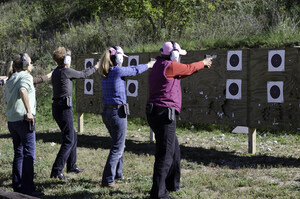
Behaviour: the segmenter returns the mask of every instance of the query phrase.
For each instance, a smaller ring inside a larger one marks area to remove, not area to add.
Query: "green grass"
[[[247,153],[247,134],[233,134],[227,131],[217,129],[210,131],[196,127],[192,129],[186,128],[178,128],[178,137],[181,148],[181,184],[186,188],[180,191],[170,193],[171,197],[184,199],[189,198],[300,198],[300,190],[299,185],[300,175],[299,171],[300,163],[299,147],[300,143],[300,136],[298,132],[288,134],[279,132],[272,134],[258,131],[257,142],[257,155],[251,155]],[[49,178],[52,165],[59,149],[61,136],[58,127],[52,119],[45,121],[37,119],[37,137],[35,171],[35,183],[37,188],[45,193],[45,198],[148,198],[152,183],[155,145],[149,141],[149,128],[142,119],[130,119],[129,124],[124,157],[124,180],[119,182],[121,188],[113,190],[100,187],[101,177],[110,147],[109,136],[103,124],[99,115],[85,114],[85,131],[78,134],[78,166],[85,168],[85,172],[78,175],[70,174],[71,179],[66,182]],[[2,189],[12,191],[11,182],[11,167],[13,156],[12,142],[7,129],[3,128],[0,132],[0,185]],[[260,148],[259,142],[263,144],[265,148]],[[268,146],[272,151],[265,150]]]

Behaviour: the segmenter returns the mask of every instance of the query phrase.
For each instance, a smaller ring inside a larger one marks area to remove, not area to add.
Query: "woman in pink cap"
[[[181,93],[180,79],[191,75],[207,66],[209,68],[212,63],[212,58],[207,58],[201,61],[189,64],[184,64],[180,63],[180,56],[188,54],[186,51],[181,49],[178,43],[172,42],[166,42],[161,49],[161,56],[157,57],[157,60],[149,74],[149,97],[146,108],[146,112],[148,123],[155,134],[156,144],[156,150],[154,167],[153,182],[152,188],[150,194],[150,198],[170,198],[167,191],[176,191],[180,189],[180,150],[176,134],[176,120],[175,115],[180,114],[182,96]]]
[[[123,178],[122,168],[123,166],[123,156],[125,145],[125,141],[127,126],[127,116],[129,113],[129,108],[126,102],[126,93],[125,88],[126,84],[125,79],[126,76],[135,76],[145,71],[149,68],[152,68],[154,61],[134,66],[122,67],[123,57],[127,57],[120,46],[113,46],[104,52],[101,58],[100,65],[101,84],[103,96],[103,110],[102,115],[103,121],[107,128],[111,137],[111,149],[103,172],[102,181],[102,187],[117,187],[115,181]]]

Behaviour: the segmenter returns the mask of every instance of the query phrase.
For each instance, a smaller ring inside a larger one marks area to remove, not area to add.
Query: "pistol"
[[[207,54],[204,56],[204,59],[208,58],[212,58],[212,61],[216,59],[217,57],[216,53],[215,55],[211,55]],[[204,67],[207,68],[209,67],[205,65]]]

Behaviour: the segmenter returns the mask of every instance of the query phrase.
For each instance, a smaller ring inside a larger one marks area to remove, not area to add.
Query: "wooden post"
[[[248,136],[248,153],[255,154],[256,152],[256,128],[249,127],[252,119],[251,116],[250,112],[251,110],[251,90],[250,83],[253,76],[250,75],[250,69],[251,63],[250,65],[251,60],[250,56],[250,52],[248,49],[247,54],[247,63],[246,67],[247,71],[247,118]]]
[[[153,142],[153,140],[154,142],[153,131],[150,127],[150,142]]]
[[[84,130],[84,114],[82,113],[78,113],[78,132],[83,132]]]
[[[256,153],[256,128],[249,128],[248,135],[248,152],[254,154]]]

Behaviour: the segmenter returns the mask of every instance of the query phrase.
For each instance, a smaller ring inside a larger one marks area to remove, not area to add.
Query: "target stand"
[[[187,55],[182,57],[181,63],[193,63],[203,59],[205,55],[217,55],[210,69],[204,69],[189,77],[181,79],[182,101],[182,107],[180,115],[181,121],[186,122],[213,124],[223,124],[235,126],[243,126],[248,127],[248,152],[254,154],[256,151],[256,128],[283,130],[300,130],[300,56],[299,49],[291,48],[284,49],[261,49],[223,50],[189,51]],[[83,113],[93,113],[100,114],[102,110],[102,102],[101,79],[99,73],[95,73],[86,80],[76,80],[76,110],[78,114],[78,126],[79,132],[83,132]],[[126,88],[127,102],[130,107],[131,117],[136,117],[145,118],[145,107],[148,97],[148,72],[145,72],[140,75],[128,78]],[[150,59],[159,55],[159,51],[154,53],[140,53],[128,54],[129,58],[124,58],[124,63],[134,66],[143,63],[147,63]],[[101,55],[83,55],[76,58],[76,69],[81,70],[93,66]],[[150,137],[153,141],[153,132]]]

